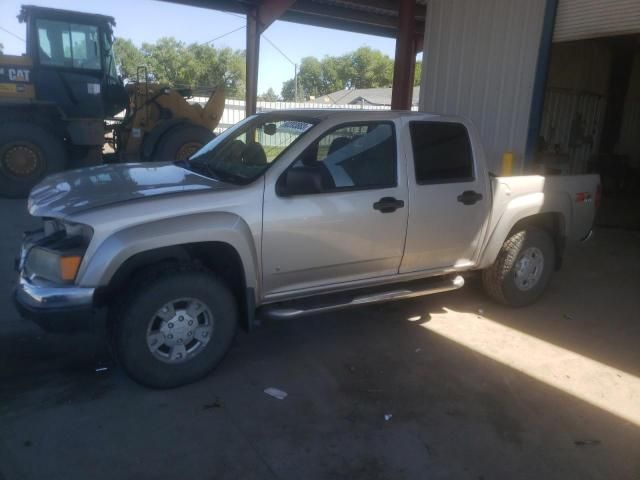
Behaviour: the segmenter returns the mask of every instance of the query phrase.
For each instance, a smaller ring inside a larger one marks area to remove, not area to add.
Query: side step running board
[[[268,318],[275,319],[286,319],[351,307],[422,296],[459,289],[464,285],[464,278],[460,275],[453,277],[439,277],[423,280],[390,285],[380,287],[323,295],[319,297],[311,297],[264,306],[261,313]]]

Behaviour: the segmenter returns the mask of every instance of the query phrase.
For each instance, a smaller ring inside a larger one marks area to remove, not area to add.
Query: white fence
[[[361,104],[337,104],[306,102],[293,102],[277,101],[273,102],[263,101],[257,101],[257,111],[261,112],[274,110],[295,109],[335,109],[390,110],[390,106]],[[214,131],[220,133],[230,127],[239,122],[245,118],[245,100],[225,99],[225,106],[220,123]],[[204,107],[209,97],[203,97],[195,96],[188,99],[188,103],[198,103]],[[115,118],[124,118],[125,112],[123,111],[116,115]],[[414,105],[411,110],[417,111],[418,107]],[[106,123],[114,123],[114,121],[109,121]]]
[[[274,110],[293,109],[352,109],[375,110],[389,110],[390,106],[348,104],[346,105],[340,105],[324,103],[302,102],[291,102],[277,101],[275,102],[257,101],[257,111],[261,112]],[[225,108],[220,123],[214,132],[219,133],[245,118],[245,100],[226,99],[225,104]],[[204,106],[209,98],[206,97],[194,97],[188,101],[192,103],[198,103]],[[416,105],[412,110],[418,110]]]

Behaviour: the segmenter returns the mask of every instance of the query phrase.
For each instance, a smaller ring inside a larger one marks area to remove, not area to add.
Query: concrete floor
[[[601,229],[591,243],[576,248],[554,280],[548,293],[537,305],[515,311],[489,302],[474,285],[452,293],[281,323],[268,323],[250,334],[241,334],[223,364],[203,382],[170,391],[150,391],[130,381],[111,360],[101,339],[88,336],[52,336],[18,319],[8,299],[14,280],[12,264],[22,230],[30,226],[21,201],[0,201],[0,217],[5,229],[0,241],[0,304],[5,315],[0,319],[0,479],[153,479],[176,478],[207,479],[478,479],[521,478],[640,479],[640,233]],[[288,391],[288,398],[279,401],[262,393],[269,385]]]

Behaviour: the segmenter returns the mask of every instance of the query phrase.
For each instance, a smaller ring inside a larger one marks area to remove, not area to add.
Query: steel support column
[[[246,115],[249,116],[256,113],[258,77],[260,38],[260,31],[258,19],[258,8],[252,8],[247,13],[246,22],[247,20],[246,35],[246,88],[245,107]]]
[[[398,30],[396,42],[392,95],[391,105],[392,109],[403,110],[410,110],[412,97],[413,83],[413,74],[415,66],[416,43],[415,40],[415,14],[416,0],[399,0],[399,7]]]
[[[247,14],[246,43],[246,115],[248,116],[256,113],[259,61],[260,39],[261,34],[291,6],[295,0],[262,0],[257,7],[250,8]]]

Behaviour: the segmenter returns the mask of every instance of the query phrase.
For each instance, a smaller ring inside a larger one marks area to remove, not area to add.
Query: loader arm
[[[211,94],[206,104],[201,112],[202,124],[205,127],[211,130],[215,129],[218,125],[221,119],[225,105],[225,97],[224,86],[218,86]]]

